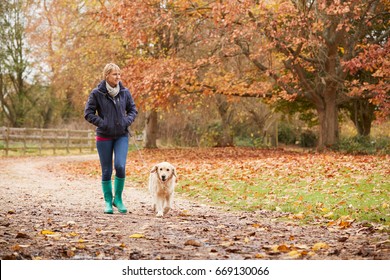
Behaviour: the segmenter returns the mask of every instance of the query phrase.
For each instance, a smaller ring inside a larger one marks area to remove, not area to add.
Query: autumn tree
[[[216,143],[220,146],[233,146],[233,136],[231,128],[231,122],[233,110],[231,104],[226,96],[230,94],[244,93],[248,95],[252,93],[265,92],[271,89],[267,77],[258,73],[252,66],[248,66],[242,53],[237,54],[236,50],[226,48],[223,40],[225,31],[217,25],[217,17],[213,15],[214,10],[213,1],[151,1],[134,1],[130,2],[116,1],[107,2],[102,11],[101,15],[107,26],[112,28],[120,34],[128,44],[128,53],[127,66],[124,71],[139,105],[148,112],[146,127],[146,147],[156,147],[156,141],[158,121],[157,110],[168,110],[180,103],[190,103],[200,96],[213,95],[221,122],[221,129],[220,138]]]
[[[390,78],[389,80],[390,66],[388,59],[390,56],[390,41],[388,37],[390,29],[386,29],[388,30],[382,34],[375,36],[375,38],[381,38],[385,41],[374,44],[370,44],[360,47],[361,51],[358,56],[345,63],[345,65],[351,76],[351,78],[348,84],[349,90],[349,94],[353,101],[349,106],[353,108],[350,109],[351,120],[355,123],[360,135],[365,136],[369,135],[371,127],[371,122],[374,118],[374,112],[376,119],[380,122],[386,120],[390,114]],[[356,110],[356,106],[362,106],[365,110]],[[366,118],[363,114],[367,114]]]
[[[42,76],[46,78],[48,86],[48,99],[52,101],[47,103],[42,113],[48,124],[56,122],[68,122],[81,116],[87,96],[91,90],[102,79],[101,74],[103,68],[106,63],[113,61],[121,66],[124,48],[121,39],[104,27],[97,19],[97,11],[100,7],[100,1],[90,0],[45,0],[36,2],[36,14],[30,25],[30,40],[34,48],[34,55],[41,59],[41,64],[37,66]]]
[[[37,99],[32,90],[32,80],[28,81],[29,71],[30,71],[28,57],[28,47],[25,41],[26,36],[25,31],[26,25],[25,16],[27,12],[27,4],[23,1],[1,1],[0,6],[0,99],[1,113],[12,127],[22,127],[27,121],[27,114],[32,110]]]
[[[335,144],[338,140],[339,135],[338,120],[338,109],[341,104],[351,99],[347,84],[349,73],[344,66],[345,62],[350,61],[364,51],[361,47],[368,44],[367,38],[373,33],[373,29],[386,19],[388,12],[388,6],[385,1],[378,0],[362,1],[294,1],[234,1],[228,0],[213,3],[214,16],[218,18],[219,27],[223,28],[225,41],[237,45],[250,62],[256,67],[258,71],[267,75],[273,80],[276,86],[273,90],[273,94],[292,101],[297,97],[302,97],[308,100],[315,108],[319,119],[319,148]],[[388,30],[372,39],[372,44],[387,40]],[[271,64],[264,58],[267,54],[271,55],[281,62],[279,65]],[[374,90],[371,94],[378,97],[379,92]],[[368,81],[354,80],[359,83]]]
[[[386,15],[388,8],[385,1],[378,0],[364,1],[297,1],[293,0],[267,1],[167,1],[148,0],[127,2],[119,1],[107,2],[101,15],[110,26],[120,33],[128,45],[127,76],[134,81],[134,92],[144,106],[152,112],[185,97],[187,93],[217,94],[246,96],[269,97],[273,100],[285,99],[291,101],[303,100],[315,109],[319,122],[319,149],[335,144],[339,138],[338,114],[341,105],[363,96],[351,96],[351,73],[345,63],[350,62],[364,52],[363,45],[385,43],[388,37]],[[372,85],[369,102],[378,97],[381,83],[373,83],[374,79],[354,79],[353,83],[359,85],[367,82]],[[219,102],[222,121],[229,120],[223,114],[228,112],[225,102]],[[157,113],[153,114],[153,124],[157,125]],[[153,140],[150,145],[155,146]],[[383,80],[380,76],[377,81]]]
[[[198,40],[195,35],[199,30],[199,26],[202,19],[189,1],[150,0],[137,0],[133,1],[109,1],[102,7],[101,18],[111,30],[118,32],[126,43],[127,58],[124,70],[125,80],[131,89],[139,106],[147,112],[146,135],[146,148],[155,148],[158,128],[158,110],[166,110],[179,102],[186,103],[192,98],[187,87],[191,87],[196,76],[196,66],[194,66],[194,57],[189,57],[188,46],[196,44]]]

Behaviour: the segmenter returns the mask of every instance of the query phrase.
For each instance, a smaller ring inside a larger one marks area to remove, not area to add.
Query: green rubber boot
[[[117,207],[118,211],[121,213],[127,213],[127,210],[122,201],[122,193],[124,188],[125,178],[119,178],[115,176],[114,186],[114,190],[115,196],[113,203],[113,206]]]
[[[105,204],[105,208],[104,213],[107,214],[113,214],[113,210],[112,206],[113,200],[112,188],[112,184],[111,180],[107,181],[102,181],[102,188],[104,196]]]

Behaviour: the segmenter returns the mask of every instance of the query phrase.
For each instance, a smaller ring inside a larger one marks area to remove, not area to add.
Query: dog
[[[176,182],[177,175],[176,174],[176,168],[171,164],[167,162],[162,162],[155,165],[150,171],[148,187],[152,197],[152,201],[153,211],[157,211],[156,217],[162,217],[163,215],[168,213],[171,208],[172,210],[173,199]]]

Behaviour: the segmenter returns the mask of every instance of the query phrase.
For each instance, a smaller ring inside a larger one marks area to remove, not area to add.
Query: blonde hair
[[[103,78],[105,81],[107,77],[112,71],[116,70],[120,71],[120,70],[119,66],[113,63],[110,63],[106,64],[103,70]]]

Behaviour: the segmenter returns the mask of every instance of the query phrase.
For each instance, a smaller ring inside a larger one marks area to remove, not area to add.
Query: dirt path
[[[330,228],[316,225],[302,226],[293,221],[282,222],[277,218],[284,215],[280,213],[263,211],[233,213],[214,207],[194,203],[176,196],[176,209],[164,218],[156,218],[149,207],[149,196],[146,190],[132,187],[131,182],[127,182],[124,197],[129,213],[125,215],[118,214],[110,215],[103,214],[103,199],[99,182],[87,177],[77,177],[61,172],[53,172],[59,164],[78,161],[97,160],[95,155],[84,156],[13,158],[0,158],[0,259],[205,259],[292,259],[390,259],[389,233],[376,226],[355,223],[347,229]]]

